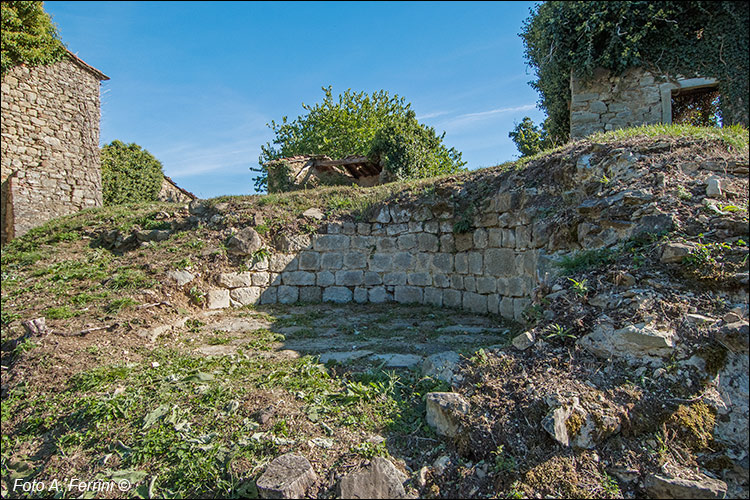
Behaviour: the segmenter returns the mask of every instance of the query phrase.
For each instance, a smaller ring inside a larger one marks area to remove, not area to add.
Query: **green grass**
[[[594,142],[612,142],[635,137],[661,137],[686,138],[709,140],[720,140],[731,150],[741,153],[748,153],[749,134],[748,130],[740,125],[734,125],[722,128],[708,127],[699,127],[690,125],[672,124],[654,124],[602,132],[591,135],[588,139]]]

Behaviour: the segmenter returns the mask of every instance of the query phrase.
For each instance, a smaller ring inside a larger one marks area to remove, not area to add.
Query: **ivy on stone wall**
[[[110,205],[158,200],[157,199],[164,177],[161,163],[146,150],[134,143],[126,144],[118,140],[102,147],[101,154],[102,186],[104,205]]]
[[[525,45],[525,55],[530,66],[535,70],[537,79],[530,83],[541,95],[539,106],[549,115],[544,127],[556,142],[566,142],[569,137],[570,74],[572,69],[578,77],[590,77],[598,66],[619,74],[631,67],[641,66],[660,75],[690,77],[713,77],[719,81],[721,115],[726,125],[738,123],[748,126],[748,76],[749,10],[747,2],[681,1],[578,1],[574,2],[552,1],[537,6],[525,22],[520,35]]]
[[[4,1],[0,4],[2,19],[2,29],[0,34],[1,66],[3,76],[12,67],[23,64],[30,66],[51,64],[62,60],[66,53],[65,47],[59,38],[56,28],[52,22],[50,17],[43,9],[43,1]]]

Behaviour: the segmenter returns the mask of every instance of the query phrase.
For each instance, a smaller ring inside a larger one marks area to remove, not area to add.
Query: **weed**
[[[180,270],[189,268],[193,266],[193,264],[190,258],[189,257],[185,257],[174,264],[175,268]]]
[[[611,263],[614,256],[612,250],[606,249],[596,249],[577,252],[572,256],[564,256],[556,265],[562,269],[564,275],[568,275],[594,268],[599,268]]]
[[[113,275],[106,283],[107,287],[115,290],[128,289],[135,289],[150,288],[155,284],[154,280],[147,278],[144,273],[138,270],[128,269],[122,269]]]
[[[685,201],[689,201],[692,200],[692,194],[687,191],[683,186],[678,186],[677,191],[677,198]]]
[[[254,265],[258,263],[271,257],[271,252],[267,248],[263,247],[253,252],[251,259],[252,264]]]
[[[359,455],[367,459],[371,459],[378,456],[383,457],[387,457],[388,453],[385,442],[375,443],[367,441],[351,447],[350,451]]]
[[[68,306],[60,306],[58,307],[50,307],[46,309],[44,314],[46,318],[53,319],[68,319],[77,316],[78,313],[69,309]]]
[[[207,293],[202,291],[195,286],[194,286],[188,291],[188,295],[195,304],[200,306],[204,303],[206,299]]]
[[[113,300],[105,309],[107,313],[114,314],[118,314],[122,310],[133,306],[138,303],[130,297],[123,297]]]
[[[489,362],[489,357],[487,352],[481,347],[470,359],[470,361],[478,366],[486,366]]]
[[[190,319],[186,320],[185,325],[188,329],[188,331],[195,333],[199,332],[201,327],[205,325],[205,323],[197,319]]]
[[[605,472],[602,472],[602,487],[604,490],[607,498],[619,498],[622,496],[617,481]]]
[[[560,325],[556,323],[550,325],[546,328],[549,333],[546,336],[546,338],[551,339],[558,339],[563,340],[566,338],[571,338],[575,339],[577,337],[570,333],[570,329],[567,329]]]
[[[587,284],[587,280],[583,279],[579,281],[569,277],[568,280],[572,282],[572,288],[575,293],[580,297],[585,297],[589,291]]]
[[[39,346],[29,338],[25,338],[22,342],[18,343],[13,351],[14,355],[20,355],[29,351]]]
[[[232,341],[232,337],[228,335],[228,332],[221,330],[214,330],[213,333],[216,336],[209,338],[207,343],[210,345],[222,345],[227,344]]]
[[[504,446],[500,444],[492,454],[494,457],[494,470],[496,473],[507,472],[511,472],[515,470],[517,466],[517,464],[515,460],[512,456],[508,455],[504,452]]]

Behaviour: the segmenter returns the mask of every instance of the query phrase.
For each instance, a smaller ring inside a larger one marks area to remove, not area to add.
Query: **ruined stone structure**
[[[51,65],[30,67],[23,65],[11,69],[2,78],[2,161],[1,166],[2,196],[0,202],[2,244],[55,217],[73,213],[84,208],[102,205],[102,191],[99,150],[100,82],[109,78],[68,51],[67,59]]]
[[[687,90],[710,89],[717,87],[717,81],[712,78],[697,78],[672,80],[658,76],[642,68],[631,68],[621,75],[613,75],[603,69],[596,70],[590,79],[583,79],[571,74],[571,84],[570,135],[572,139],[582,138],[596,132],[604,131],[648,124],[672,123],[672,97],[674,93]]]
[[[363,187],[369,187],[382,183],[381,174],[382,166],[372,163],[367,157],[359,156],[354,156],[339,160],[332,160],[324,155],[298,155],[269,162],[265,165],[268,169],[268,193],[281,192],[306,187],[316,187],[322,185],[351,185],[356,184]]]
[[[158,201],[167,202],[174,202],[185,203],[197,199],[197,196],[190,192],[180,187],[168,176],[164,176],[160,191],[157,196]]]

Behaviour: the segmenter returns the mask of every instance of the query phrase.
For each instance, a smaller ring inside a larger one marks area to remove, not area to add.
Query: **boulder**
[[[275,458],[268,466],[256,483],[260,497],[270,499],[302,498],[309,487],[316,481],[317,477],[309,461],[304,456],[289,453]]]
[[[631,325],[615,330],[611,323],[599,323],[590,334],[578,340],[579,344],[598,356],[605,358],[620,357],[632,363],[642,363],[659,364],[661,357],[669,356],[674,351],[674,333],[670,331],[663,331],[642,323]]]
[[[321,220],[324,218],[324,214],[320,209],[316,208],[311,208],[306,210],[302,213],[303,217],[304,217],[317,220]]]
[[[191,282],[196,277],[188,271],[184,270],[175,270],[167,272],[167,278],[178,286],[182,286]]]
[[[362,470],[348,474],[342,478],[339,487],[340,498],[355,499],[365,498],[376,499],[392,498],[397,499],[406,498],[406,493],[402,483],[408,478],[402,473],[387,459],[380,457],[376,457]]]
[[[670,478],[656,474],[652,474],[644,480],[646,490],[651,498],[664,499],[718,499],[725,498],[727,489],[727,485],[722,481],[704,476],[699,480],[692,480],[677,478]]]
[[[521,351],[525,350],[534,345],[535,340],[533,332],[527,331],[519,335],[514,338],[511,343],[517,349]]]
[[[460,420],[462,416],[468,413],[470,407],[469,402],[460,395],[456,393],[444,392],[433,392],[426,395],[426,419],[428,424],[433,427],[438,434],[449,437],[455,437],[458,433],[460,426]]]
[[[693,251],[694,247],[689,244],[674,242],[665,245],[662,252],[661,259],[661,263],[680,263],[688,255]]]
[[[722,189],[722,183],[720,179],[716,176],[712,176],[707,179],[706,196],[712,198],[719,198],[723,196]]]
[[[236,234],[231,237],[227,243],[227,250],[230,254],[242,256],[249,256],[261,248],[263,244],[259,235],[252,227],[245,227]]]

